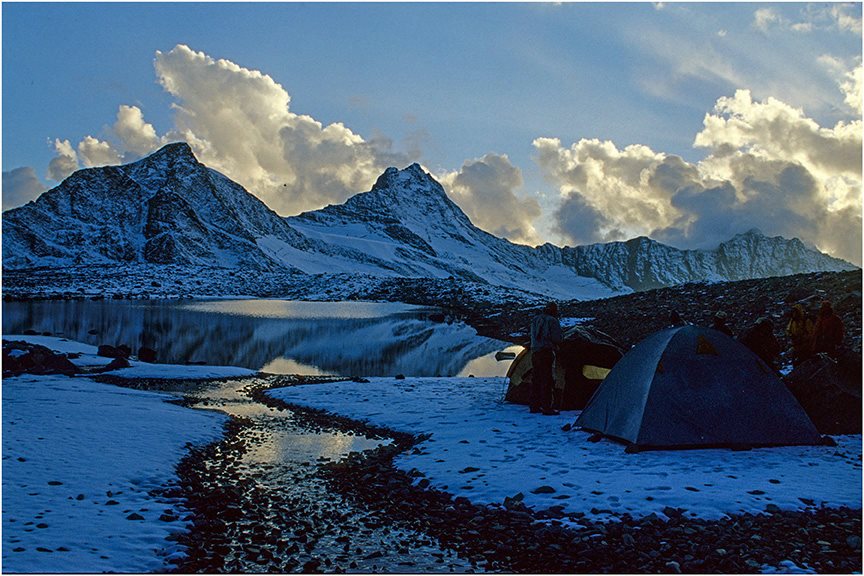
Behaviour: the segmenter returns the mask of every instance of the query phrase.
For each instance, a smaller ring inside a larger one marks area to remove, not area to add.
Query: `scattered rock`
[[[546,485],[537,488],[531,491],[531,493],[536,494],[550,494],[556,492],[556,491],[553,487]]]

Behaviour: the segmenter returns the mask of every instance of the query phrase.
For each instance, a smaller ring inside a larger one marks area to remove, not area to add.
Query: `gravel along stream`
[[[372,510],[362,510],[329,488],[321,474],[322,466],[340,461],[350,453],[359,453],[391,444],[386,437],[371,438],[361,433],[308,424],[289,409],[265,405],[253,398],[253,393],[275,385],[290,385],[301,378],[285,376],[202,382],[154,380],[112,383],[179,394],[189,408],[223,411],[230,416],[224,441],[201,448],[193,448],[179,466],[180,491],[191,511],[192,530],[177,537],[187,548],[188,556],[176,561],[177,572],[426,572],[465,572],[477,570],[469,562],[439,545],[437,539]]]
[[[327,381],[324,377],[261,376],[233,380],[189,381],[100,379],[114,384],[175,393],[183,404],[196,409],[220,410],[230,415],[222,442],[192,448],[178,466],[179,488],[165,487],[166,496],[184,499],[191,513],[183,518],[192,526],[176,536],[188,555],[171,561],[177,573],[266,572],[455,573],[478,572],[531,573],[626,573],[630,572],[747,573],[803,567],[821,573],[861,573],[861,510],[834,508],[731,515],[719,520],[690,519],[675,507],[637,519],[623,514],[617,521],[601,522],[561,509],[531,510],[515,497],[486,507],[432,488],[416,472],[395,469],[392,458],[405,450],[421,450],[423,438],[380,428],[316,410],[288,405],[263,393],[268,388]]]

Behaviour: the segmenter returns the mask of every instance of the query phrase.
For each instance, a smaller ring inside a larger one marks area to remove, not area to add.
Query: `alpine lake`
[[[156,350],[156,363],[238,366],[273,374],[320,375],[375,377],[379,376],[482,377],[504,376],[511,361],[495,361],[496,351],[518,352],[521,347],[480,336],[468,325],[445,317],[441,310],[395,303],[343,302],[310,302],[264,299],[217,299],[213,300],[40,300],[3,303],[3,336],[21,334],[29,330],[97,346],[101,344],[130,346],[134,355],[141,346]]]

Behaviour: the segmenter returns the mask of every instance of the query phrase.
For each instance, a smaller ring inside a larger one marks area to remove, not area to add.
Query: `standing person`
[[[721,310],[716,312],[713,318],[713,329],[717,330],[724,333],[733,338],[734,338],[734,331],[730,328],[726,322],[727,318],[727,314]]]
[[[801,304],[795,304],[792,308],[789,321],[786,328],[786,333],[791,342],[792,348],[792,359],[793,365],[797,365],[808,358],[812,354],[812,349],[814,330],[814,323]]]
[[[766,317],[761,317],[740,339],[741,343],[748,347],[770,367],[777,371],[777,362],[781,349],[780,345],[773,331],[773,323]]]
[[[842,343],[844,336],[844,330],[842,321],[834,311],[831,302],[826,300],[822,302],[814,330],[813,339],[813,352],[818,353],[823,352],[834,358],[837,357],[838,350]]]
[[[532,319],[530,328],[532,373],[530,396],[530,408],[531,414],[541,412],[545,415],[556,415],[560,413],[551,407],[552,390],[554,382],[553,366],[555,348],[562,342],[562,332],[558,316],[558,310],[556,302],[550,302],[545,307],[543,311]]]

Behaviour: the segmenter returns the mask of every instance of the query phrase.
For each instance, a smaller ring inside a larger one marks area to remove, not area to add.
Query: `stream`
[[[258,387],[270,387],[278,377],[265,376],[196,386],[191,389],[180,383],[172,390],[165,381],[153,382],[153,388],[184,395],[192,409],[216,410],[229,414],[237,426],[206,458],[194,463],[196,483],[192,487],[199,503],[210,508],[210,514],[191,502],[196,518],[189,543],[189,556],[176,568],[182,572],[400,572],[468,572],[477,569],[451,551],[439,547],[434,538],[381,516],[377,512],[358,509],[338,494],[332,493],[319,473],[319,465],[340,460],[351,452],[373,449],[391,441],[346,432],[311,429],[291,410],[273,408],[252,399],[249,394]]]

